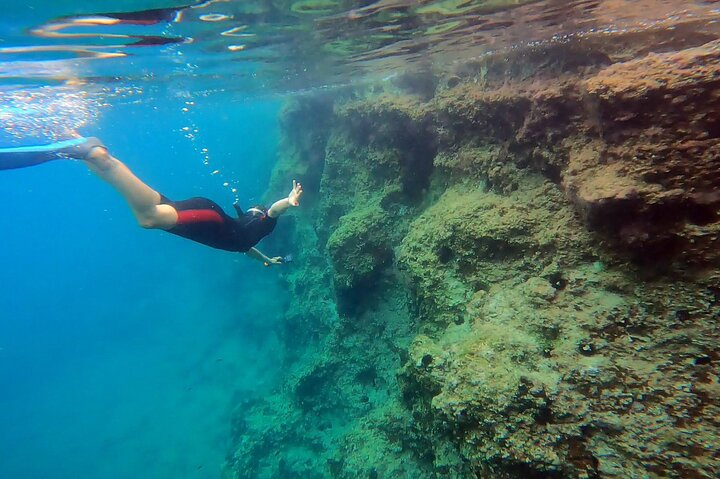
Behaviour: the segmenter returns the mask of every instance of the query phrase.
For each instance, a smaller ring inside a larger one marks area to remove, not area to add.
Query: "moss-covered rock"
[[[327,249],[333,263],[334,271],[334,284],[338,290],[349,290],[355,288],[369,288],[383,266],[390,263],[392,256],[392,251],[388,232],[389,222],[387,213],[377,206],[371,206],[361,210],[356,209],[341,218],[337,228],[333,232],[328,240]]]
[[[522,193],[504,196],[485,191],[482,184],[463,184],[449,189],[429,208],[412,223],[398,250],[398,262],[411,278],[424,315],[427,322],[463,322],[466,318],[466,306],[476,292],[487,291],[493,284],[510,279],[520,281],[532,275],[547,274],[553,268],[592,254],[590,239],[580,228],[569,209],[561,204],[552,205],[553,199],[561,201],[560,192],[550,184],[539,181],[534,185],[527,183]]]
[[[272,188],[284,188],[288,178],[301,174],[308,198],[287,231],[298,260],[281,272],[290,292],[283,338],[288,360],[286,375],[276,394],[237,413],[235,443],[229,460],[228,477],[316,477],[320,478],[445,477],[465,479],[714,478],[720,469],[715,445],[719,443],[717,321],[720,316],[719,255],[711,252],[717,221],[717,175],[713,171],[714,123],[707,113],[719,97],[713,63],[718,47],[682,44],[688,51],[633,59],[649,50],[589,41],[587,54],[571,49],[552,61],[533,52],[486,60],[430,85],[422,95],[393,90],[386,85],[355,89],[337,97],[306,98],[288,107],[283,114],[283,158],[277,165]],[[682,167],[689,151],[699,160],[686,173]],[[662,113],[659,127],[650,121],[655,102]],[[656,248],[665,238],[673,238],[670,251]],[[685,125],[683,112],[697,120]],[[660,229],[657,242],[648,234]],[[678,44],[671,38],[662,48]]]

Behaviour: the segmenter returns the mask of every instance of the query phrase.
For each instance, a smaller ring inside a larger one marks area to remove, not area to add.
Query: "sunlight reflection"
[[[82,82],[69,83],[59,87],[45,87],[5,90],[0,89],[0,129],[4,135],[23,140],[32,139],[55,141],[68,138],[70,133],[82,128],[95,120],[99,112],[100,104],[97,97],[84,89]]]

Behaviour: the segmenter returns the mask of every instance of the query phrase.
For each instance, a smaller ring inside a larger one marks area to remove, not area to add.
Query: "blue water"
[[[276,272],[241,255],[208,248],[159,231],[139,229],[120,196],[86,170],[81,162],[58,161],[27,169],[1,172],[0,330],[0,478],[210,478],[216,478],[228,446],[231,409],[243,399],[263,394],[272,384],[282,358],[274,335],[284,299],[275,282]],[[119,102],[102,110],[97,121],[80,133],[99,136],[143,180],[169,197],[179,199],[199,195],[211,198],[229,210],[234,198],[222,180],[235,180],[241,204],[258,201],[263,192],[276,156],[278,101],[235,102],[221,96],[197,100],[192,113],[180,113],[181,102],[169,96],[137,103]],[[194,143],[184,137],[181,128],[191,120],[199,129]],[[197,147],[208,148],[212,164],[205,166]],[[224,176],[209,174],[219,168]],[[281,220],[275,234],[283,233]]]

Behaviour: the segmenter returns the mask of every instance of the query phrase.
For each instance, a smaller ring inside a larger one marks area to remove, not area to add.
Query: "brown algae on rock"
[[[630,49],[622,41],[587,45],[584,57],[573,53],[526,68],[533,55],[484,60],[417,88],[413,82],[388,83],[300,99],[287,107],[282,117],[284,155],[276,167],[269,196],[284,192],[286,177],[296,174],[306,187],[308,208],[299,209],[285,240],[297,257],[291,268],[279,270],[290,292],[282,335],[288,371],[276,393],[237,413],[225,478],[400,478],[711,478],[720,475],[720,394],[717,345],[720,302],[717,132],[714,116],[720,96],[715,45],[663,44],[663,54]]]

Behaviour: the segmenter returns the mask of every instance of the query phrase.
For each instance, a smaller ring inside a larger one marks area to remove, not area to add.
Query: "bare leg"
[[[161,199],[160,194],[144,183],[131,172],[128,167],[119,160],[111,156],[105,147],[96,147],[91,150],[85,160],[89,169],[119,192],[127,202],[138,222],[143,228],[171,229],[177,222],[178,217],[176,209],[169,205],[159,204]]]

